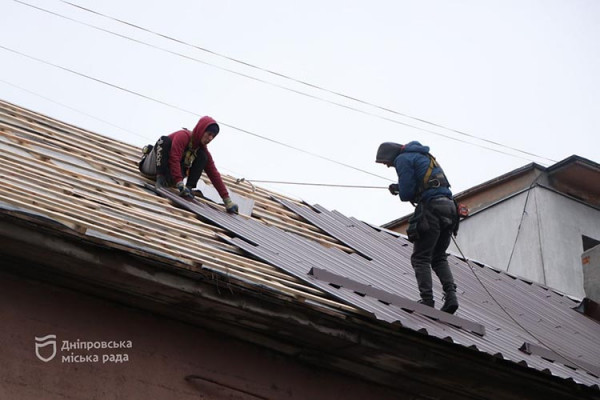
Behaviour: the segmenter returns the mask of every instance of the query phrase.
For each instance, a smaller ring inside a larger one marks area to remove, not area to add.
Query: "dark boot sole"
[[[458,307],[458,304],[449,304],[451,305],[443,306],[441,309],[441,311],[451,314],[453,314],[457,311]]]

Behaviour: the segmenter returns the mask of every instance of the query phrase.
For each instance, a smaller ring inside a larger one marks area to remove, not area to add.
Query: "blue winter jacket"
[[[421,145],[418,141],[413,141],[406,144],[402,152],[393,161],[398,176],[399,196],[402,201],[417,202],[416,196],[418,192],[419,187],[422,183],[430,163],[430,159],[427,155],[430,147]],[[452,199],[452,193],[450,189],[446,187],[429,188],[423,192],[420,201],[426,202],[435,197],[444,196]],[[433,167],[432,176],[441,171],[441,167]]]

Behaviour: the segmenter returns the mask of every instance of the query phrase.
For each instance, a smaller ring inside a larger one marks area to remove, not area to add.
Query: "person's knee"
[[[432,258],[431,261],[432,267],[436,267],[440,265],[447,265],[448,261],[447,260],[447,254],[445,254],[443,255],[437,256]]]
[[[414,269],[421,268],[428,268],[431,264],[432,260],[430,255],[424,254],[413,254],[411,257],[411,265],[412,265]]]

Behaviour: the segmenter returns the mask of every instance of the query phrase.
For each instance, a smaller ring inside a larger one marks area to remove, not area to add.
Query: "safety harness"
[[[187,147],[184,153],[183,162],[182,164],[185,170],[184,176],[189,176],[189,170],[197,155],[197,149],[194,149],[193,142],[193,137],[191,133],[188,129],[184,128],[187,132],[190,132],[190,139]]]
[[[429,225],[425,215],[427,212],[426,204],[421,203],[422,194],[428,189],[442,187],[450,187],[450,184],[443,171],[432,154],[426,153],[430,160],[430,163],[422,181],[421,181],[415,197],[415,202],[417,203],[412,202],[413,206],[415,206],[415,211],[408,221],[408,225],[406,233],[409,241],[414,242],[420,238],[420,233],[428,230]],[[457,217],[452,231],[457,233],[459,222]],[[437,168],[439,172],[433,173],[434,168]]]
[[[427,154],[430,160],[428,168],[425,174],[423,179],[420,184],[415,197],[417,204],[421,199],[422,194],[427,190],[431,188],[446,187],[450,187],[450,184],[443,171],[443,170],[436,161],[435,157],[430,154]],[[434,168],[439,168],[439,172],[438,172],[432,176]]]

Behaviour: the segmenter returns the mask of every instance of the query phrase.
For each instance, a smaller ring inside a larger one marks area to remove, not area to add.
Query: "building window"
[[[586,236],[582,234],[583,251],[586,251],[600,244],[600,241]]]

